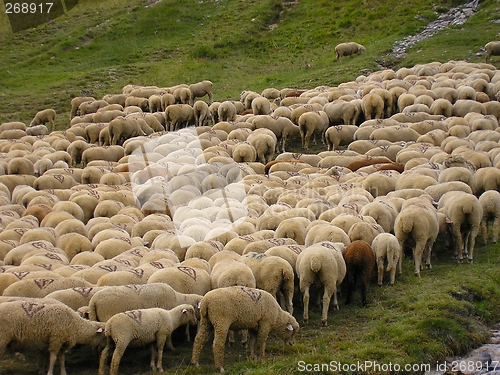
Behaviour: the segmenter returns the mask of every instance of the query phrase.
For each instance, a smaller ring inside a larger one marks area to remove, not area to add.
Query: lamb
[[[30,127],[33,126],[49,123],[50,125],[49,130],[51,133],[54,129],[54,122],[56,114],[55,110],[51,109],[47,109],[37,112],[30,124]]]
[[[392,233],[382,233],[377,235],[372,242],[372,248],[375,252],[378,271],[378,284],[382,285],[384,273],[384,263],[387,259],[387,270],[390,274],[390,286],[394,285],[397,268],[399,263],[399,259],[403,256],[398,240]]]
[[[361,54],[365,52],[365,47],[362,45],[355,42],[348,42],[344,43],[341,43],[336,46],[335,49],[337,61],[340,60],[344,56],[352,56],[356,54]]]
[[[321,325],[326,326],[331,297],[334,296],[334,307],[338,310],[337,289],[343,280],[346,274],[346,266],[341,253],[344,247],[343,244],[335,243],[327,241],[323,241],[307,247],[298,255],[296,263],[296,270],[299,280],[299,284],[300,290],[303,295],[303,302],[304,306],[303,317],[305,323],[309,318],[309,311],[310,287],[319,281],[324,288],[323,299],[323,305],[321,319]]]
[[[178,327],[185,324],[196,325],[197,321],[195,314],[195,308],[188,304],[182,304],[170,310],[166,310],[162,308],[153,308],[132,310],[117,314],[111,317],[105,324],[105,334],[107,343],[101,354],[99,368],[99,375],[104,375],[105,365],[112,346],[116,347],[113,352],[110,371],[110,375],[117,375],[120,361],[127,347],[136,347],[151,344],[151,357],[150,366],[153,371],[164,372],[162,363],[163,351],[164,346],[167,340]],[[155,366],[155,356],[157,356],[157,361]],[[156,347],[157,352],[153,351]]]
[[[292,314],[293,310],[294,278],[294,271],[290,264],[285,260],[276,256],[270,256],[253,252],[251,252],[244,255],[241,259],[243,263],[250,267],[255,277],[256,287],[260,289],[265,290],[272,294],[275,298],[279,293],[281,303],[285,310]]]
[[[216,369],[224,373],[224,347],[229,329],[249,329],[251,334],[250,348],[251,356],[255,358],[255,340],[260,348],[260,357],[264,358],[267,338],[270,331],[274,331],[282,339],[286,345],[293,345],[295,341],[295,336],[299,329],[299,325],[291,314],[282,310],[271,294],[262,290],[238,286],[212,290],[203,297],[200,306],[200,325],[194,343],[191,361],[194,366],[199,366],[199,359],[202,349],[208,338],[210,325],[214,328],[214,335],[213,350]],[[227,306],[233,306],[229,310]]]
[[[78,344],[86,344],[95,347],[104,344],[104,324],[99,322],[90,322],[81,317],[74,311],[65,305],[23,301],[13,301],[0,304],[0,324],[2,331],[0,338],[0,358],[3,354],[10,342],[15,342],[17,348],[40,351],[49,353],[49,365],[47,375],[52,375],[56,359],[59,356],[61,370],[61,374],[65,374],[65,352],[69,350]]]
[[[488,190],[483,193],[479,198],[479,202],[481,205],[483,212],[483,216],[481,222],[481,228],[484,245],[488,242],[488,222],[493,218],[493,224],[492,228],[493,236],[493,243],[497,244],[500,227],[500,192],[493,190]]]
[[[121,286],[110,286],[94,294],[89,303],[89,319],[105,322],[112,316],[118,313],[129,310],[153,307],[160,307],[166,309],[170,309],[183,303],[187,303],[195,307],[201,300],[202,296],[195,294],[184,294],[176,292],[173,288],[166,284],[160,283],[153,283],[149,284],[132,284]]]
[[[477,197],[469,193],[458,191],[451,191],[444,194],[440,199],[438,203],[438,209],[446,215],[447,222],[450,226],[450,230],[455,241],[454,257],[457,258],[460,264],[463,260],[465,254],[469,263],[473,263],[473,254],[476,238],[480,230],[481,222],[483,215],[482,207]]]
[[[356,282],[358,278],[361,278],[361,294],[363,307],[367,305],[366,292],[367,287],[369,284],[373,269],[376,262],[375,253],[369,244],[361,240],[357,240],[347,246],[343,254],[345,261],[347,272],[346,274],[347,282],[346,305],[351,302],[352,295],[355,289]]]

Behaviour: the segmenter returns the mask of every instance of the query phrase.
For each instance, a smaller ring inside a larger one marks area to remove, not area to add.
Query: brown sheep
[[[347,280],[347,284],[346,305],[350,303],[357,279],[361,277],[361,293],[363,306],[367,306],[366,294],[366,290],[371,278],[372,272],[376,262],[375,253],[368,243],[360,240],[356,240],[347,246],[343,255],[346,263],[347,272],[346,276]]]

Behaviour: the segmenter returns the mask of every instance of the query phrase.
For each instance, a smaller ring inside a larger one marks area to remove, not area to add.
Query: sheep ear
[[[448,218],[445,218],[445,222],[448,224],[452,224],[454,222]]]
[[[188,313],[186,312],[189,311],[185,308],[183,309],[182,310],[182,314]]]
[[[288,323],[286,327],[287,330],[292,331],[294,330],[292,324],[290,323]]]
[[[200,301],[197,306],[198,309],[202,308],[201,307],[201,301]]]

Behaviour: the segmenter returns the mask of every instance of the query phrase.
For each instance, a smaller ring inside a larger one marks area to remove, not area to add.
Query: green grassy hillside
[[[464,60],[481,61],[484,57],[476,55],[485,43],[496,38],[497,29],[491,21],[500,14],[498,1],[488,0],[481,3],[479,10],[466,24],[448,29],[414,47],[403,60],[397,61],[390,55],[394,42],[423,29],[427,23],[463,1],[451,0],[414,2],[409,0],[371,1],[344,0],[336,1],[301,0],[295,3],[278,0],[239,0],[183,1],[165,0],[158,2],[139,0],[80,0],[79,4],[65,15],[39,27],[13,34],[1,3],[0,11],[0,121],[13,120],[29,121],[37,110],[52,107],[59,113],[68,113],[70,98],[86,93],[99,97],[107,93],[117,92],[126,84],[169,86],[181,83],[190,83],[205,79],[214,81],[215,100],[235,99],[244,88],[259,91],[267,87],[291,87],[310,88],[320,85],[334,85],[385,67],[394,68],[432,61]],[[334,48],[337,43],[354,39],[368,48],[366,54],[336,63]],[[67,127],[66,116],[58,116],[58,128]]]
[[[155,4],[150,0],[82,0],[68,14],[35,29],[12,34],[3,6],[0,1],[0,122],[18,120],[28,123],[39,109],[56,108],[58,130],[69,127],[70,98],[81,95],[91,95],[99,98],[108,93],[118,93],[125,84],[169,86],[208,79],[214,82],[214,100],[238,99],[241,90],[250,89],[259,92],[267,87],[312,88],[321,85],[333,86],[383,68],[396,68],[434,61],[464,60],[475,62],[485,61],[481,49],[487,41],[498,39],[498,24],[491,22],[500,18],[500,1],[483,0],[477,12],[465,24],[449,28],[409,49],[405,58],[397,59],[390,55],[395,41],[419,32],[431,21],[452,7],[466,2],[455,0],[364,0],[300,0],[294,3],[275,0],[163,0]],[[226,369],[228,374],[304,374],[299,364],[329,364],[333,361],[345,364],[368,361],[384,364],[434,365],[446,357],[464,353],[489,339],[488,328],[500,321],[500,249],[496,244],[483,245],[478,238],[474,264],[457,264],[441,243],[436,246],[432,270],[423,270],[421,279],[414,276],[412,262],[406,256],[402,276],[397,278],[395,287],[378,287],[374,281],[368,291],[369,307],[363,309],[357,293],[353,305],[345,306],[341,297],[339,311],[330,310],[328,327],[320,328],[320,308],[311,305],[310,322],[302,327],[295,346],[285,348],[274,337],[269,340],[266,360],[254,363],[240,345],[226,349]],[[166,352],[163,363],[167,374],[213,374],[213,359],[210,342],[204,349],[200,369],[188,366],[192,345],[183,342],[181,334],[175,341],[177,353]],[[67,359],[67,373],[79,375],[96,374],[98,361],[97,354],[76,348]],[[29,357],[24,363],[9,353],[0,363],[0,374],[36,374],[36,358]],[[149,350],[132,351],[122,362],[121,374],[148,374]],[[336,44],[352,40],[362,43],[367,49],[365,54],[336,62],[334,48]],[[300,299],[297,295],[294,314],[302,325]],[[500,59],[494,58],[493,64],[500,68]],[[336,371],[340,374],[358,372]],[[314,373],[329,373],[322,369]]]

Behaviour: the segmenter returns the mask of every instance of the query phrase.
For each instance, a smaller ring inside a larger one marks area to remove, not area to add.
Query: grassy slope
[[[236,99],[243,89],[261,90],[266,87],[314,87],[320,85],[336,85],[385,66],[395,68],[433,61],[463,60],[483,62],[483,56],[476,55],[485,43],[496,38],[497,29],[489,21],[499,17],[499,1],[487,0],[481,3],[481,10],[466,24],[448,29],[414,47],[403,61],[393,61],[389,55],[394,41],[419,31],[426,24],[421,18],[436,19],[436,11],[443,11],[453,5],[451,1],[364,1],[300,0],[293,8],[282,11],[281,3],[275,0],[163,1],[151,8],[145,8],[140,0],[83,0],[67,15],[39,28],[13,35],[9,32],[4,12],[0,8],[0,122],[7,120],[29,121],[37,110],[53,106],[58,112],[57,127],[64,130],[68,125],[69,101],[74,95],[89,94],[100,97],[107,93],[117,92],[127,83],[166,86],[205,79],[214,81],[215,100]],[[410,260],[405,261],[405,272],[394,288],[372,286],[369,292],[370,308],[362,309],[358,303],[330,312],[330,327],[319,329],[319,309],[313,308],[310,323],[301,330],[296,347],[284,348],[272,339],[268,347],[269,359],[261,363],[246,361],[241,348],[227,349],[227,369],[232,373],[296,373],[298,360],[319,363],[335,360],[347,363],[368,359],[386,363],[431,363],[446,356],[464,352],[487,338],[487,327],[500,320],[499,255],[497,245],[485,247],[478,246],[475,264],[457,266],[439,245],[433,270],[423,272],[421,280],[412,277]],[[190,353],[189,345],[179,343],[178,354],[166,353],[165,363],[170,373],[208,373],[213,363],[208,344],[199,371],[186,366]],[[355,40],[368,47],[365,55],[335,63],[334,45],[345,40]],[[68,368],[78,375],[95,373],[95,368],[87,370],[89,361],[96,364],[97,358],[82,357],[77,350],[68,361]],[[34,373],[32,362],[23,365],[9,357],[7,361],[0,362],[0,374],[17,374],[21,365],[24,373]],[[146,373],[148,358],[145,350],[137,362],[128,361],[122,368],[124,374]],[[301,317],[301,307],[296,303],[296,316]]]

